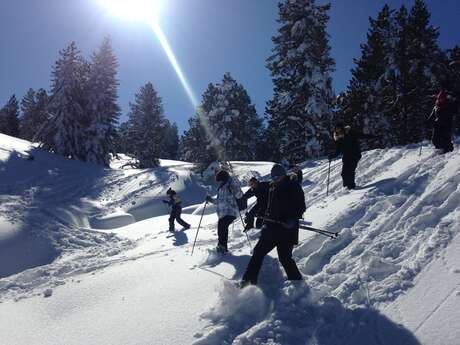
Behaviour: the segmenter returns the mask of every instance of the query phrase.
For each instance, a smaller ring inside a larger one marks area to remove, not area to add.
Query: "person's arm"
[[[239,187],[234,179],[231,179],[230,185],[229,187],[231,192],[235,198],[239,199],[243,197],[243,194],[241,188]]]

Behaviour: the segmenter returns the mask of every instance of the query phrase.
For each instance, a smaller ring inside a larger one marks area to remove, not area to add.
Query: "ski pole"
[[[299,224],[299,229],[301,229],[311,231],[332,238],[330,239],[337,238],[338,236],[338,232],[333,232],[325,230],[315,228],[301,224]],[[266,221],[281,225],[288,228],[287,224],[280,221],[276,221],[268,218],[262,218]]]
[[[328,168],[327,183],[327,195],[328,197],[329,189],[330,175],[331,161],[330,159],[329,161]]]
[[[198,234],[201,224],[202,219],[204,215],[205,210],[208,202],[208,200],[205,201],[205,202],[201,216],[197,230],[193,245],[191,255],[192,257],[194,250]]]
[[[338,232],[332,232],[324,230],[318,229],[311,227],[303,225],[300,225],[299,228],[305,230],[311,231],[329,237],[333,239],[338,237]]]

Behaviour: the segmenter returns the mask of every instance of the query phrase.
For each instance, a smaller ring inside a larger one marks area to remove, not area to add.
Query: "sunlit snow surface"
[[[110,170],[69,160],[42,151],[19,139],[0,134],[0,319],[2,344],[244,344],[397,344],[456,345],[459,339],[460,257],[459,223],[460,215],[460,157],[457,150],[441,156],[428,145],[424,146],[420,158],[418,145],[366,152],[358,168],[358,189],[350,192],[341,189],[340,160],[332,163],[330,193],[326,196],[327,162],[323,160],[304,162],[304,188],[308,208],[303,218],[314,226],[340,232],[339,240],[331,240],[306,231],[301,232],[301,242],[293,253],[306,282],[288,283],[274,253],[265,259],[258,286],[239,290],[236,285],[250,259],[250,250],[239,221],[230,227],[230,254],[219,258],[210,251],[216,244],[216,217],[211,206],[205,211],[194,255],[190,255],[206,193],[213,193],[212,187],[202,185],[204,179],[192,172],[193,164],[175,161],[162,161],[160,169],[140,170],[122,167],[130,158],[122,155]],[[183,218],[194,226],[186,231],[168,232],[168,210],[161,201],[169,185],[177,190],[184,202]],[[235,162],[232,169],[242,182],[253,176],[266,178],[272,164],[261,162]],[[252,246],[257,242],[258,232],[250,231]],[[36,159],[27,160],[30,153]]]

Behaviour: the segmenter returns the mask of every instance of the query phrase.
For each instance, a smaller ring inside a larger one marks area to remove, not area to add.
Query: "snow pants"
[[[176,221],[182,226],[188,228],[191,226],[183,220],[181,218],[182,207],[177,205],[176,205],[172,207],[172,208],[169,219],[169,229],[170,231],[174,231],[174,222]]]
[[[279,260],[285,271],[289,280],[302,280],[302,276],[295,262],[292,257],[292,253],[294,244],[289,241],[287,241],[284,235],[286,231],[291,231],[281,228],[271,228],[269,229],[263,228],[261,236],[254,249],[253,254],[243,276],[242,280],[250,282],[252,284],[257,284],[259,271],[260,271],[264,258],[268,253],[276,247]]]
[[[452,130],[451,129],[441,125],[435,125],[433,130],[432,141],[432,142],[436,149],[442,149],[444,153],[451,152],[452,152],[454,148],[453,146],[451,134]]]
[[[350,158],[343,158],[342,161],[343,165],[342,166],[342,170],[341,174],[343,182],[343,186],[349,188],[353,189],[356,187],[355,180],[355,173],[359,160],[359,159],[354,158],[348,159]]]
[[[228,229],[230,225],[236,218],[233,216],[224,216],[218,220],[218,245],[227,248],[228,238]]]

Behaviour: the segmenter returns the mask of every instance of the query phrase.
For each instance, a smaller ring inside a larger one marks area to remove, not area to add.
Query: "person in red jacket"
[[[449,94],[447,90],[446,85],[442,85],[441,89],[437,95],[433,111],[428,120],[428,121],[433,127],[432,142],[436,149],[440,149],[445,153],[453,151],[452,135],[453,115],[455,111],[455,101],[452,95]]]

